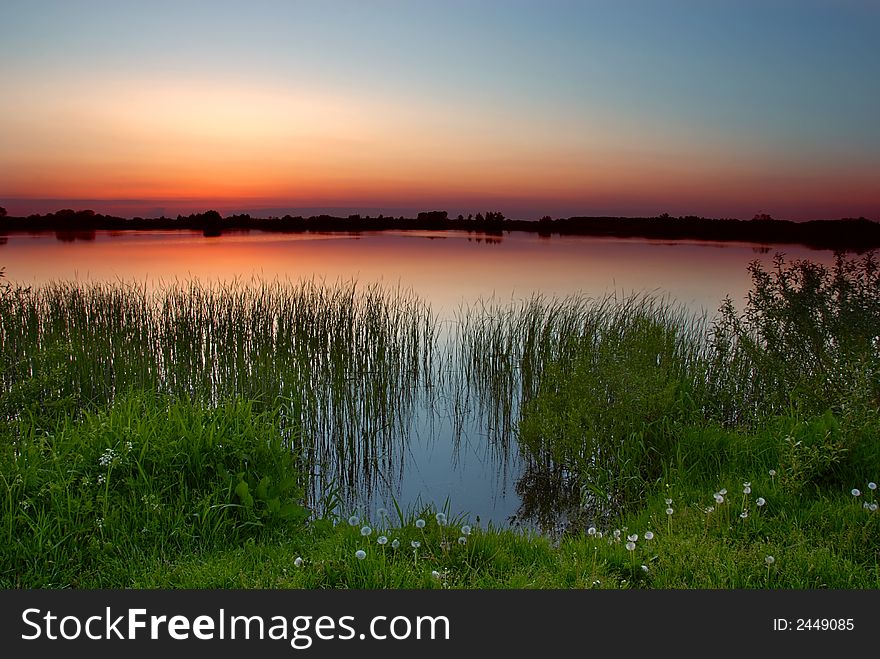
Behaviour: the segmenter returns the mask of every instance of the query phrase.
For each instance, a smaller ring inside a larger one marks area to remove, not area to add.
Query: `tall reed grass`
[[[310,465],[320,465],[327,478],[344,485],[361,475],[374,474],[373,462],[389,459],[389,444],[400,441],[417,392],[432,375],[436,324],[430,307],[409,291],[346,283],[328,285],[317,281],[233,283],[220,287],[192,281],[167,285],[151,291],[144,286],[116,283],[58,283],[38,288],[10,288],[0,299],[0,358],[2,362],[0,415],[8,421],[28,415],[46,423],[83,411],[102,408],[129,391],[155,391],[210,406],[232,397],[254,401],[265,409],[281,409],[280,420],[289,442]]]

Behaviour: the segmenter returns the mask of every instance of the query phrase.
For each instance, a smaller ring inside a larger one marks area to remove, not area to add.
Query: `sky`
[[[172,215],[210,208],[263,215],[328,211],[397,214],[436,209],[465,214],[493,210],[521,219],[583,215],[694,215],[749,218],[758,213],[798,220],[858,216],[880,219],[880,1],[810,0],[419,1],[171,1],[1,0],[0,11],[0,204],[14,215],[81,207],[128,216]]]

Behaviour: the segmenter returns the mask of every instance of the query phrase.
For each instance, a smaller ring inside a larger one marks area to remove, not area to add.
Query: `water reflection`
[[[205,239],[200,233],[166,232],[115,235],[99,232],[88,236],[18,235],[0,236],[2,263],[10,280],[29,286],[55,280],[140,281],[146,292],[170,281],[249,282],[258,287],[274,280],[337,282],[355,280],[366,285],[379,282],[388,290],[401,285],[430,306],[431,331],[424,326],[390,340],[368,305],[360,308],[358,326],[374,328],[351,334],[312,315],[292,297],[258,298],[246,320],[221,305],[202,309],[205,296],[189,302],[183,294],[165,307],[155,328],[134,306],[116,325],[97,313],[86,318],[64,346],[78,363],[96,363],[95,372],[75,379],[86,397],[121,386],[134,355],[150,355],[149,376],[138,384],[175,392],[209,391],[216,397],[232,393],[287,401],[284,420],[289,440],[316,475],[311,496],[317,502],[335,483],[349,507],[390,507],[393,500],[405,509],[418,502],[442,505],[448,498],[453,510],[505,525],[508,521],[549,531],[568,524],[586,524],[594,513],[565,470],[547,458],[521,453],[517,439],[520,406],[534,394],[541,359],[530,362],[516,346],[540,340],[539,331],[519,343],[503,331],[504,310],[536,294],[561,298],[575,294],[597,298],[614,291],[660,291],[699,311],[713,311],[725,294],[741,302],[750,284],[746,265],[754,258],[770,260],[776,250],[743,244],[654,243],[632,240],[540,236],[532,234],[477,235],[465,233],[427,234],[231,234]],[[786,256],[831,262],[834,255],[791,247]],[[474,305],[488,314],[462,315],[462,306]],[[461,325],[483,316],[484,324],[464,332]],[[250,327],[247,340],[235,339],[242,326]],[[109,339],[95,340],[104,327]],[[354,341],[355,350],[339,350]]]

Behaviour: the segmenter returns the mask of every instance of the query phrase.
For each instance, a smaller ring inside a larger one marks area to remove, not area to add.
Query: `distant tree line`
[[[187,230],[200,232],[207,236],[216,236],[231,230],[257,230],[277,232],[352,232],[394,230],[457,230],[495,235],[511,231],[537,232],[541,236],[569,235],[632,237],[669,240],[690,239],[717,241],[741,241],[769,244],[801,244],[816,248],[866,251],[880,247],[880,223],[862,217],[798,222],[774,219],[766,213],[756,214],[750,221],[731,218],[714,219],[697,216],[671,216],[666,213],[652,217],[574,217],[554,219],[547,215],[536,221],[506,219],[501,211],[486,211],[450,219],[446,210],[433,210],[420,213],[414,218],[352,214],[344,218],[324,214],[315,216],[252,217],[248,214],[223,215],[214,209],[170,218],[125,218],[83,210],[63,209],[49,214],[11,217],[0,207],[0,233],[54,231],[76,237],[78,233],[100,230]]]

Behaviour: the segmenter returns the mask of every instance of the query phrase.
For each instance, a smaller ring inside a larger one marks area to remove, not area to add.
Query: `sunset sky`
[[[331,211],[398,214],[443,207],[454,214],[500,209],[509,217],[684,214],[748,218],[760,211],[791,220],[865,215],[880,220],[880,2],[868,0],[610,1],[267,1],[80,1],[1,0],[0,15],[0,202],[12,215],[81,207],[127,215],[170,215],[204,209],[261,214]]]

